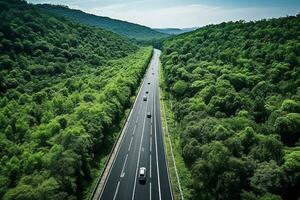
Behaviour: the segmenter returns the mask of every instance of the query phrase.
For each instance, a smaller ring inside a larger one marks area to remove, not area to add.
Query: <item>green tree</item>
[[[285,99],[287,100],[284,100],[281,106],[281,108],[282,110],[287,112],[290,113],[300,113],[300,104],[295,101],[290,99]]]
[[[274,125],[275,127],[276,132],[281,135],[282,141],[289,146],[292,146],[299,140],[300,136],[300,114],[296,113],[290,113],[285,116],[277,118]]]
[[[183,81],[180,80],[178,81],[174,84],[173,89],[174,93],[179,96],[184,95],[188,87],[187,83]]]
[[[281,167],[277,165],[275,161],[271,161],[269,162],[265,162],[258,164],[258,166],[250,180],[250,183],[254,190],[261,194],[264,194],[268,192],[274,193],[273,192],[279,191],[282,186],[283,181],[284,177],[284,173]]]

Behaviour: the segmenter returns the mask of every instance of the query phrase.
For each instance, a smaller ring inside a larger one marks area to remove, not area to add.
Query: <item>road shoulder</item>
[[[176,125],[173,114],[171,110],[171,101],[168,96],[167,92],[165,90],[165,86],[162,67],[160,70],[159,84],[160,94],[160,105],[163,130],[164,143],[165,147],[168,168],[171,181],[174,198],[174,200],[185,199],[189,199],[191,196],[191,192],[189,184],[191,178],[191,174],[185,164],[181,155],[182,150],[180,144],[180,133],[178,125]]]

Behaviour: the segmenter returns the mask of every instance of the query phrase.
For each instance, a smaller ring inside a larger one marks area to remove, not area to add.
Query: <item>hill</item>
[[[131,39],[141,40],[144,41],[158,39],[167,37],[169,35],[164,33],[158,32],[148,27],[137,24],[132,23],[125,21],[118,20],[107,17],[98,16],[91,14],[86,13],[82,11],[68,8],[69,7],[64,6],[45,4],[40,4],[35,6],[53,13],[61,15],[85,24],[91,25],[105,29],[127,37]]]
[[[62,17],[43,12],[35,7],[21,0],[0,0],[0,168],[0,199],[8,200],[71,199],[83,199],[101,167],[100,162],[104,162],[111,149],[125,113],[132,103],[132,98],[145,71],[152,52],[152,48],[140,48],[132,44],[126,39],[114,33],[102,29],[73,22]]]
[[[180,138],[182,156],[188,169],[191,173],[191,179],[187,185],[190,189],[191,199],[239,199],[248,200],[252,199],[293,200],[299,199],[300,191],[300,100],[300,15],[246,23],[242,21],[210,25],[182,35],[169,39],[165,42],[162,57],[162,63],[166,86],[177,123],[176,129]]]
[[[155,28],[153,29],[159,32],[171,35],[176,35],[188,32],[194,31],[194,30],[198,28],[181,28],[183,29],[177,28]]]

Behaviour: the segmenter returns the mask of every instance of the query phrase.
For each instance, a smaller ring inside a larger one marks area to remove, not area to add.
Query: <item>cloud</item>
[[[155,9],[148,9],[144,7],[135,7],[129,4],[111,4],[113,5],[102,6],[85,9],[85,11],[91,13],[102,16],[108,16],[112,18],[120,19],[153,27],[198,27],[210,24],[214,24],[226,21],[247,20],[245,21],[256,20],[264,18],[281,17],[279,16],[293,15],[297,14],[300,10],[292,8],[267,7],[237,8],[225,8],[214,6],[210,6],[198,4],[194,4],[159,8]]]
[[[130,7],[128,5],[124,4],[113,4],[111,5],[104,6],[91,8],[90,7],[89,11],[94,14],[101,13],[107,13],[112,14],[114,15],[119,13],[120,11],[125,10],[127,11],[125,12],[130,12]]]

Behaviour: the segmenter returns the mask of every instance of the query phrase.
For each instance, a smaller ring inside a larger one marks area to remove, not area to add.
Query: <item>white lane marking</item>
[[[180,179],[178,173],[176,164],[175,159],[173,152],[173,148],[172,146],[171,139],[168,129],[168,125],[167,121],[165,121],[166,133],[168,136],[169,146],[170,146],[172,158],[174,166],[176,177],[180,193],[181,199],[182,200],[184,199],[181,187],[181,184]],[[165,119],[167,115],[166,114],[164,103],[162,103],[162,109],[165,117]]]
[[[155,119],[154,120],[155,137],[155,145],[156,161],[157,172],[158,178],[158,182],[159,196],[159,200],[161,200],[161,194],[160,181],[159,168],[158,163],[157,142],[156,123],[156,119]],[[154,99],[153,97],[154,105],[154,117],[156,118],[156,109],[155,110],[156,106],[155,102],[156,96],[156,88],[155,86]]]
[[[122,172],[120,176],[120,178],[123,178],[125,176],[125,172]]]
[[[168,178],[169,186],[171,197],[172,200],[174,199],[173,194],[171,187],[170,177],[169,173],[168,166],[166,166]],[[159,60],[160,53],[158,50],[157,70],[158,76],[157,75],[156,78],[157,80],[157,77],[160,77],[160,73],[159,69],[161,64]],[[162,140],[164,152],[164,157],[165,161],[167,159],[166,156],[165,145],[164,141],[164,137],[162,135]],[[161,102],[159,101],[160,99],[160,90],[158,90],[158,102]],[[184,200],[183,195],[181,195],[181,200]],[[159,113],[161,113],[161,111],[159,108]],[[163,134],[163,128],[161,133]],[[176,164],[175,166],[175,172],[176,170]],[[171,147],[171,152],[172,150],[172,145]],[[161,119],[160,117],[160,121],[161,123]],[[180,188],[180,184],[179,182],[179,186]],[[159,79],[158,82],[159,84]],[[159,88],[158,86],[157,88]]]
[[[128,154],[126,154],[126,156],[122,169],[120,177],[123,178],[125,175],[124,169],[128,158]]]
[[[152,158],[151,160],[151,154],[150,152],[150,179],[152,176],[152,166],[151,168],[152,164],[151,166],[152,160],[151,162]]]
[[[122,172],[120,176],[120,178],[123,178],[125,176],[125,172]]]
[[[137,115],[137,117],[135,121],[135,124],[139,123],[138,122],[139,117],[140,113],[140,109],[139,110],[139,111]],[[142,101],[140,104],[140,108],[142,107]]]
[[[128,151],[130,151],[133,139],[133,137],[131,137],[130,143],[128,149]]]
[[[142,144],[144,132],[145,124],[146,120],[146,116],[145,114],[144,119],[142,131],[142,137],[141,137],[139,150],[138,159],[136,167],[136,170],[134,182],[134,186],[132,196],[132,200],[134,200],[135,191],[137,179],[138,168],[140,159],[140,156]],[[148,105],[148,101],[146,104],[146,111],[147,113]]]
[[[144,152],[144,147],[142,147],[142,152]]]
[[[151,192],[152,194],[151,187],[151,181],[150,183],[150,200],[151,200],[152,195]]]
[[[137,124],[135,124],[133,132],[132,133],[132,137],[135,133],[135,130],[137,126]]]
[[[153,121],[153,117],[151,117],[151,129],[152,127]],[[151,130],[151,135],[152,133],[152,128]],[[153,96],[153,95],[152,94],[152,96]],[[153,99],[154,99],[154,98],[153,97]],[[153,112],[153,111],[152,110],[152,112]]]
[[[115,200],[119,189],[120,181],[118,181],[117,187],[115,192],[113,200]]]
[[[152,136],[150,136],[150,154],[152,151]]]

